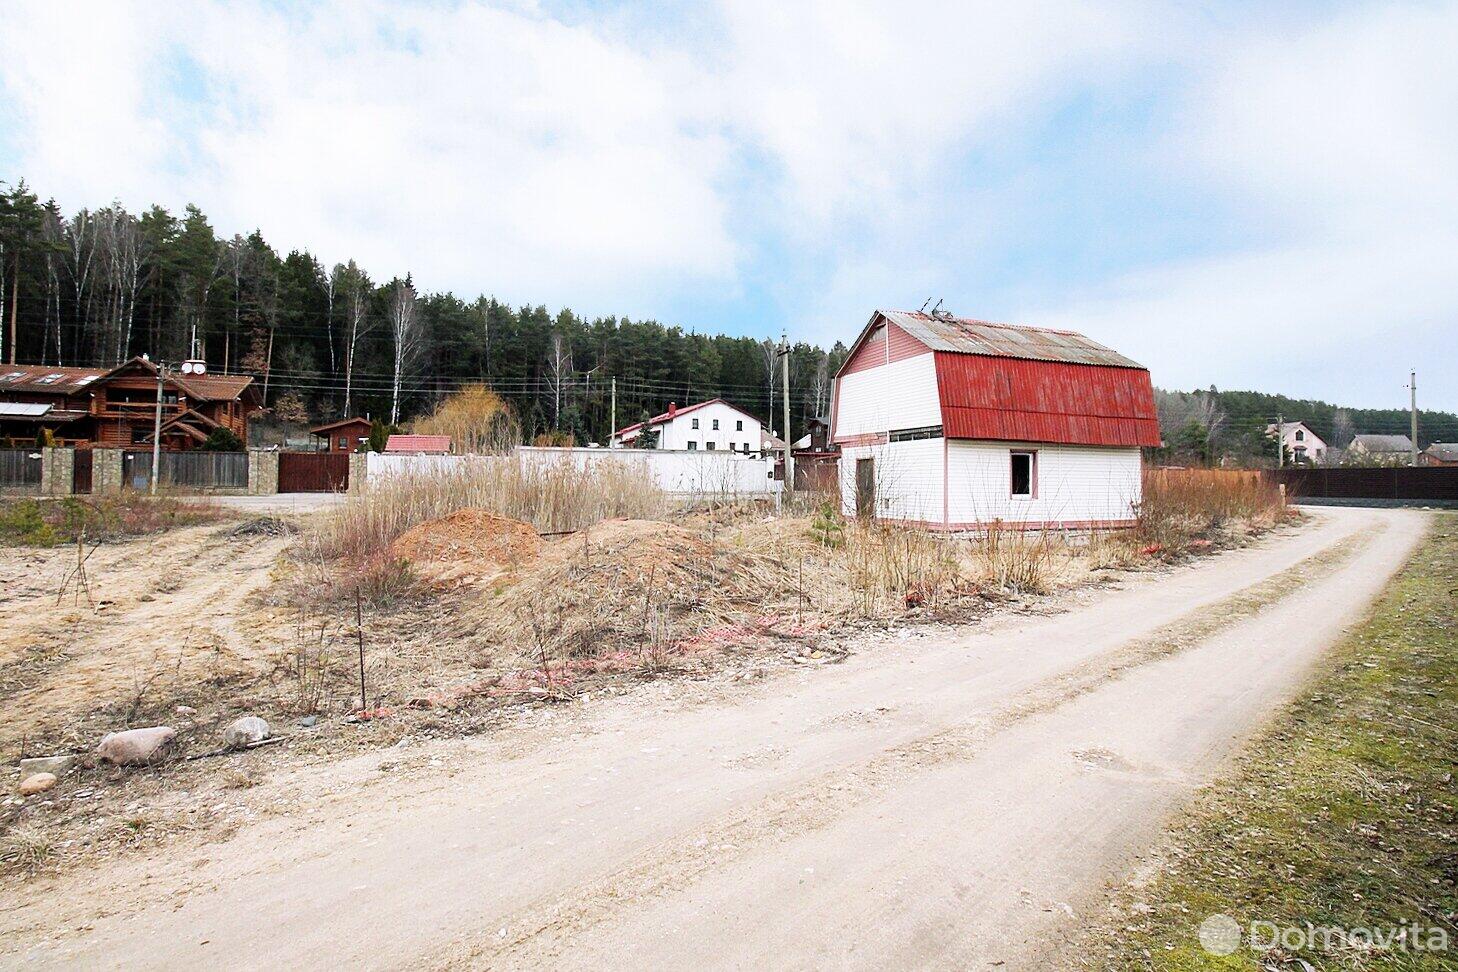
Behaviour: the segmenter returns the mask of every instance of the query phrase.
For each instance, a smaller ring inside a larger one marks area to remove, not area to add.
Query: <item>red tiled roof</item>
[[[449,436],[440,435],[393,434],[388,437],[385,452],[390,453],[434,453],[445,454],[451,452],[451,440]]]
[[[742,414],[747,418],[758,420],[751,414],[721,398],[717,398],[677,408],[671,413],[665,412],[651,418],[646,423],[642,422],[635,423],[617,431],[614,436],[621,437],[647,426],[662,424],[680,415],[691,412],[712,404],[722,404]]]
[[[76,393],[107,373],[106,369],[49,366],[45,365],[18,365],[0,364],[0,393],[11,391],[60,395],[68,395]]]

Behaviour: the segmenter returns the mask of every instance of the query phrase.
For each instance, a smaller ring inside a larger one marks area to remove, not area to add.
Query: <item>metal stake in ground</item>
[[[365,666],[365,648],[362,621],[362,596],[359,590],[356,590],[356,614],[359,660],[359,672],[361,692],[361,712],[368,712]]]

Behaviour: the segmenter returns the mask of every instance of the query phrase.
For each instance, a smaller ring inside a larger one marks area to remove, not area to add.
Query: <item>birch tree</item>
[[[83,207],[75,213],[65,225],[66,245],[65,255],[67,272],[72,286],[73,306],[73,357],[79,360],[82,337],[86,330],[86,296],[90,282],[95,249],[95,234],[91,213]]]
[[[353,375],[356,358],[361,339],[372,329],[374,322],[370,309],[372,286],[368,276],[357,265],[354,260],[350,260],[347,265],[336,265],[332,273],[344,308],[346,337],[344,348],[345,385],[344,394],[344,415],[349,416],[352,410],[353,398]]]
[[[393,338],[393,365],[391,411],[391,425],[398,424],[402,380],[407,371],[412,367],[423,343],[423,330],[417,310],[417,298],[409,276],[402,280],[397,279],[393,286],[389,305],[388,316]]]
[[[546,381],[553,403],[553,429],[558,429],[564,392],[570,383],[573,369],[570,343],[559,330],[553,330],[545,367]]]

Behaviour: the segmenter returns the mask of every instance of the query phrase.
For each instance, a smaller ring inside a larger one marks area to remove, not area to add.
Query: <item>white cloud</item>
[[[1241,37],[1212,59],[1215,69],[1189,100],[1175,144],[1191,190],[1222,193],[1236,218],[1261,233],[1256,242],[1208,258],[1174,261],[1121,276],[1071,301],[1044,309],[1045,318],[1070,326],[1083,326],[1154,365],[1156,380],[1179,388],[1215,383],[1376,406],[1401,407],[1408,368],[1417,366],[1429,406],[1458,410],[1458,294],[1453,285],[1458,238],[1458,133],[1451,121],[1458,116],[1458,5],[1375,5],[1286,36]]]

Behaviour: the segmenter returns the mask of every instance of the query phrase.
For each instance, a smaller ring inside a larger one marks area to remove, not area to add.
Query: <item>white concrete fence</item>
[[[772,478],[773,459],[719,451],[696,451],[539,447],[519,446],[511,456],[413,456],[370,453],[366,459],[366,479],[373,480],[401,475],[451,474],[471,469],[473,465],[507,462],[534,463],[569,463],[584,471],[609,462],[642,469],[656,485],[670,495],[687,498],[702,496],[769,497],[779,492],[782,484]]]

